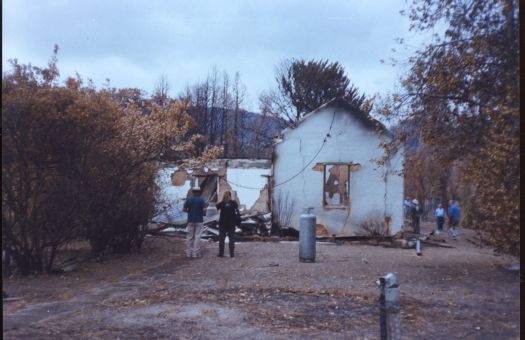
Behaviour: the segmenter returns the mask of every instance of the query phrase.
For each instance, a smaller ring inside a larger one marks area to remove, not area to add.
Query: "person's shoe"
[[[218,254],[217,257],[223,257],[223,255],[222,254]]]
[[[195,258],[199,258],[202,256],[199,254],[194,254],[193,257]]]
[[[235,256],[232,254],[229,256],[232,258]]]

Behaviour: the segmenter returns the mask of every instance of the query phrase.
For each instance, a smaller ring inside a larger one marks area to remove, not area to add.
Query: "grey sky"
[[[384,94],[393,89],[400,70],[379,62],[394,55],[390,49],[398,47],[393,39],[408,36],[408,18],[400,16],[399,11],[406,8],[405,0],[331,0],[327,1],[299,0],[175,0],[171,1],[51,0],[3,0],[3,51],[2,64],[5,72],[9,58],[16,58],[21,62],[41,66],[47,63],[55,43],[59,45],[59,67],[62,76],[72,76],[77,72],[84,78],[90,78],[100,87],[108,77],[112,87],[138,87],[150,93],[162,74],[166,75],[171,88],[170,95],[177,95],[185,86],[205,79],[214,65],[219,72],[226,71],[232,76],[238,71],[248,91],[248,109],[258,111],[257,98],[261,92],[274,86],[274,68],[284,58],[325,59],[341,62],[353,84],[368,95],[376,93]]]

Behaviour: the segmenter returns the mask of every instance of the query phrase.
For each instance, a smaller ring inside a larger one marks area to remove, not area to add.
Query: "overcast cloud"
[[[46,64],[52,53],[54,43],[59,45],[59,68],[63,77],[74,75],[77,71],[83,78],[91,78],[98,87],[109,77],[111,86],[140,88],[150,93],[162,74],[166,75],[171,88],[170,94],[175,96],[189,84],[204,80],[214,65],[219,72],[226,71],[232,76],[238,71],[248,91],[248,108],[257,111],[257,98],[261,92],[274,86],[274,67],[286,58],[323,59],[341,62],[353,84],[368,95],[376,93],[384,94],[393,89],[399,70],[379,62],[395,55],[390,50],[398,47],[393,39],[408,36],[408,20],[398,12],[406,7],[405,0],[352,1],[348,0],[313,1],[242,0],[141,1],[17,0],[3,0],[3,49],[2,64],[4,72],[8,66],[7,59],[16,58],[21,62],[41,66]]]

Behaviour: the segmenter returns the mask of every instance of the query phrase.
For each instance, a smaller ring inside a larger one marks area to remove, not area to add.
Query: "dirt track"
[[[8,339],[38,338],[44,339],[99,338],[143,339],[158,338],[189,339],[269,339],[307,338],[318,339],[379,338],[379,332],[376,279],[392,271],[399,277],[401,291],[401,328],[403,338],[436,338],[515,339],[520,337],[519,275],[501,267],[509,264],[508,259],[494,256],[491,249],[477,247],[465,240],[473,236],[473,231],[462,230],[458,241],[446,240],[456,248],[423,247],[423,256],[418,257],[413,249],[384,248],[380,246],[318,243],[316,263],[299,263],[297,243],[254,242],[238,244],[235,258],[217,258],[217,243],[205,243],[202,259],[184,259],[184,241],[174,237],[152,237],[147,239],[141,254],[110,256],[102,262],[89,261],[74,271],[63,275],[43,275],[31,278],[3,280],[3,289],[11,296],[19,296],[22,300],[3,303],[3,338]]]

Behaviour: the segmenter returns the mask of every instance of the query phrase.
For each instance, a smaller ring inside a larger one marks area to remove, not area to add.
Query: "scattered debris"
[[[11,298],[3,298],[3,302],[9,302],[22,300],[22,298],[20,297],[13,297]]]
[[[392,238],[395,239],[403,239],[404,235],[404,232],[401,230],[399,231],[395,234],[394,234]]]
[[[412,233],[400,231],[393,236],[374,236],[364,235],[339,237],[334,235],[328,235],[328,231],[320,224],[316,224],[316,242],[327,242],[340,245],[347,243],[354,245],[368,245],[381,246],[387,248],[416,249],[416,241],[427,246],[446,248],[455,248],[454,246],[446,245],[446,240],[438,237],[433,233],[426,235],[416,235]],[[241,225],[236,230],[236,242],[249,242],[253,241],[268,242],[291,241],[298,241],[299,235],[299,231],[294,228],[281,228],[279,232],[279,236],[270,236],[271,226],[271,213],[263,213],[247,211],[241,214]],[[145,228],[145,232],[150,235],[157,236],[167,236],[186,237],[186,220],[181,220],[176,223],[150,223]],[[218,241],[219,233],[218,222],[219,214],[212,216],[206,216],[204,219],[204,228],[201,238],[214,241]],[[366,263],[366,258],[362,261]]]
[[[209,227],[205,227],[203,231],[204,232],[212,233],[213,235],[217,236],[219,235],[219,231],[216,229]]]
[[[520,264],[517,262],[513,262],[508,266],[504,266],[503,268],[507,270],[515,272],[519,272],[520,270]]]
[[[51,270],[50,272],[54,274],[60,274],[74,271],[78,266],[80,264],[96,257],[96,256],[90,253],[86,253],[86,254],[76,256],[68,258],[59,264],[54,266]]]
[[[298,238],[299,236],[299,232],[297,229],[291,228],[287,227],[289,228],[281,228],[279,233],[281,237],[294,237]]]
[[[426,244],[424,245],[430,246],[446,248],[456,248],[453,246],[447,245],[434,242],[430,241],[421,241],[421,243]]]
[[[324,225],[320,224],[316,224],[316,236],[319,237],[330,237],[330,235],[327,229]]]

